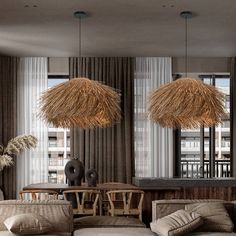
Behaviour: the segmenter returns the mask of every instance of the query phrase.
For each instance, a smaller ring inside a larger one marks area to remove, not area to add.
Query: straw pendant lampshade
[[[214,87],[210,85],[204,84],[201,80],[197,80],[189,78],[182,78],[162,86],[157,90],[152,93],[149,100],[149,116],[151,120],[159,124],[164,127],[185,128],[195,128],[203,125],[207,127],[220,123],[222,115],[224,114],[224,108],[223,103],[224,99],[224,95],[220,92]]]
[[[88,128],[101,127],[105,127],[117,122],[121,119],[120,98],[120,94],[112,88],[97,81],[91,80],[87,78],[79,77],[60,84],[49,89],[43,93],[40,99],[40,115],[47,123],[52,124],[56,127],[70,128],[73,127]],[[80,19],[79,29],[81,38],[81,18],[88,16],[85,12],[77,12],[73,15]],[[81,40],[80,38],[79,47],[79,61],[81,58]]]
[[[187,73],[187,19],[192,17],[192,12],[181,12],[180,16],[185,19],[186,32],[185,45],[185,67],[186,77],[185,77],[164,85],[152,92],[149,97],[148,111],[150,120],[164,127],[177,128],[196,128],[202,126],[202,125],[208,127],[220,123],[221,119],[224,114],[224,94],[219,91],[213,86],[205,84],[200,80],[188,78]]]

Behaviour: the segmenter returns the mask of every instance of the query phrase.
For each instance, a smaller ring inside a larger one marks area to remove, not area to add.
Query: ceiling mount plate
[[[88,14],[86,12],[82,11],[78,11],[74,12],[74,17],[77,18],[81,18],[79,19],[84,18],[88,17]]]
[[[185,19],[188,19],[193,17],[193,15],[191,11],[184,11],[180,13],[180,16]]]

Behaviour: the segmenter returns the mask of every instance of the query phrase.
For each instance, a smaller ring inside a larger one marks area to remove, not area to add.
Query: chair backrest
[[[64,198],[66,200],[71,202],[73,209],[73,211],[74,215],[91,215],[96,216],[97,214],[99,200],[101,199],[100,195],[101,197],[100,191],[96,190],[67,190],[63,192]]]
[[[124,215],[128,216],[131,215],[135,215],[139,216],[139,218],[142,222],[142,208],[144,196],[144,192],[140,190],[111,190],[113,191],[108,191],[107,194],[110,206],[109,212],[111,216],[120,215]]]
[[[29,200],[57,200],[58,198],[58,193],[56,191],[50,190],[21,190],[19,194],[21,200],[24,200],[29,198]]]

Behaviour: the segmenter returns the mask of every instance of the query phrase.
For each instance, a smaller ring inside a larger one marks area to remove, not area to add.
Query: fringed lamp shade
[[[182,128],[196,128],[202,125],[208,127],[220,123],[221,119],[224,114],[224,94],[219,91],[214,87],[210,85],[204,84],[202,81],[190,78],[182,78],[162,86],[151,94],[149,98],[149,108],[148,106],[149,117],[153,122],[158,123],[163,127]]]
[[[115,91],[114,89],[99,82],[84,78],[76,78],[53,87],[44,92],[40,99],[40,115],[47,123],[51,123],[56,127],[61,127],[65,128],[76,127],[84,128],[103,127],[108,126],[119,121],[121,117],[120,102],[120,94]]]

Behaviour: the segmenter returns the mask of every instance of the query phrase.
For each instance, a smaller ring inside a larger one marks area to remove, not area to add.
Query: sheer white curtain
[[[26,134],[31,134],[38,138],[37,148],[27,151],[17,157],[17,191],[21,190],[25,186],[29,184],[43,182],[47,182],[48,176],[48,136],[47,125],[37,117],[38,100],[42,92],[47,89],[47,58],[37,57],[28,57],[24,58],[20,58],[17,83],[17,135]]]
[[[172,81],[172,71],[171,58],[167,57],[138,57],[136,60],[136,64],[134,84],[135,102],[135,173],[136,177],[173,177],[173,129],[163,128],[158,125],[151,122],[147,119],[147,98],[151,91],[157,88],[161,85]]]

